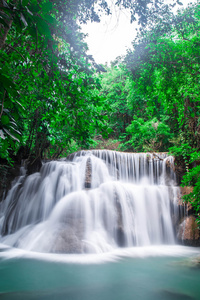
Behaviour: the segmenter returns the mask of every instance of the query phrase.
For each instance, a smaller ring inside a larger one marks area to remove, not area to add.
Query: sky
[[[88,45],[89,49],[88,54],[92,55],[97,63],[102,64],[109,63],[119,56],[126,54],[127,49],[131,48],[131,43],[134,39],[137,33],[136,29],[137,27],[137,23],[130,23],[130,13],[124,9],[118,10],[114,4],[111,5],[112,11],[112,16],[103,16],[100,23],[94,23],[89,22],[85,25],[81,25],[83,32],[88,34],[88,36],[85,40]],[[181,0],[185,8],[189,2],[196,2],[196,0]],[[171,2],[170,0],[166,0],[166,2]]]
[[[82,30],[84,33],[88,33],[88,36],[85,41],[86,41],[89,47],[88,54],[92,54],[96,62],[99,63],[104,64],[113,60],[118,56],[122,55],[126,53],[126,49],[131,47],[131,43],[136,35],[136,24],[130,24],[130,13],[125,10],[116,10],[116,7],[113,7],[112,11],[112,15],[108,16],[103,16],[100,23],[94,23],[89,22],[88,24],[82,26]]]

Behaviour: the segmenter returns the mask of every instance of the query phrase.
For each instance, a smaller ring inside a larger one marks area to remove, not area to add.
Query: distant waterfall
[[[98,253],[107,252],[120,247],[129,247],[168,244],[175,244],[175,228],[178,215],[178,207],[177,200],[179,189],[176,185],[176,178],[173,166],[174,158],[164,153],[123,153],[105,150],[93,150],[91,151],[81,151],[70,156],[64,160],[48,162],[43,165],[40,172],[29,176],[23,175],[16,180],[6,198],[0,205],[0,242],[15,247],[23,248],[32,251],[60,253]]]

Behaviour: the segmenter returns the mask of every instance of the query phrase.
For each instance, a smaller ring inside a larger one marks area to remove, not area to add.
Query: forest
[[[111,13],[108,3],[103,0],[69,0],[44,1],[38,0],[0,0],[0,162],[1,178],[7,169],[26,160],[29,168],[37,172],[44,160],[58,159],[81,149],[97,149],[103,145],[114,150],[130,152],[168,152],[175,156],[176,169],[184,186],[193,186],[192,192],[184,198],[193,205],[199,224],[200,220],[200,96],[199,88],[200,80],[200,8],[199,1],[189,4],[186,8],[182,8],[182,3],[177,0],[167,4],[162,0],[151,1],[147,0],[124,1],[118,0],[115,5],[131,10],[131,22],[137,22],[140,26],[132,47],[125,56],[118,57],[109,65],[98,65],[92,56],[87,54],[88,47],[85,41],[85,35],[81,31],[81,25],[88,21],[99,22],[102,15]]]

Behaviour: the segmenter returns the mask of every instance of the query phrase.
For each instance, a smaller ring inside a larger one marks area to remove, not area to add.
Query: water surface
[[[0,255],[0,300],[13,300],[34,299],[41,300],[45,299],[90,300],[131,300],[135,299],[146,300],[151,300],[160,299],[164,300],[183,299],[200,299],[200,287],[199,283],[200,275],[200,268],[192,262],[200,253],[200,249],[178,246],[164,246],[160,247],[150,247],[142,250],[138,249],[126,249],[108,254],[96,255],[60,255],[33,253],[24,252],[18,249],[2,249]]]

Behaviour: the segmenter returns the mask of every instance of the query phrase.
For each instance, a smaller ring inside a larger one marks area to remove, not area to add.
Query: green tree
[[[126,127],[130,124],[131,118],[131,111],[128,106],[128,84],[129,84],[128,80],[124,66],[119,64],[113,63],[112,67],[107,67],[105,72],[100,75],[101,88],[101,92],[102,96],[106,99],[106,103],[108,108],[105,113],[108,115],[108,127],[112,130],[110,135],[114,138],[119,139],[122,134],[125,133]]]
[[[157,20],[148,30],[143,30],[134,42],[134,51],[130,51],[126,58],[126,64],[134,82],[134,89],[136,94],[146,99],[146,108],[150,117],[156,116],[158,118],[164,114],[168,116],[167,122],[173,135],[179,140],[180,133],[182,138],[181,142],[188,142],[193,147],[199,148],[199,129],[198,125],[199,113],[199,95],[198,91],[199,81],[199,58],[198,54],[199,48],[199,5],[193,5],[173,16],[170,11],[165,13],[166,20],[161,18]]]
[[[22,144],[26,149],[26,156],[32,156],[42,158],[43,153],[51,145],[56,145],[59,153],[74,140],[83,147],[88,147],[95,130],[101,131],[104,126],[104,118],[101,114],[102,101],[97,92],[100,86],[97,79],[93,76],[96,71],[94,63],[86,54],[87,46],[83,40],[84,36],[79,32],[79,28],[74,19],[76,17],[83,22],[89,18],[89,1],[82,10],[82,1],[77,3],[66,1],[23,1],[2,1],[0,8],[0,34],[0,108],[1,157],[10,160]],[[91,18],[95,18],[94,13]]]
[[[200,127],[200,97],[199,93],[200,75],[199,69],[200,65],[199,55],[200,49],[200,39],[199,35],[200,23],[200,10],[199,3],[191,4],[185,9],[181,10],[175,15],[167,8],[160,17],[159,13],[149,18],[149,23],[148,27],[141,30],[134,42],[134,50],[129,52],[125,59],[126,66],[130,73],[130,77],[132,80],[132,102],[134,106],[135,97],[139,97],[146,100],[141,104],[145,113],[143,117],[138,113],[133,116],[133,121],[127,128],[128,134],[132,135],[129,144],[131,143],[137,151],[150,150],[168,150],[176,156],[177,169],[180,171],[181,175],[185,174],[183,178],[183,185],[193,185],[193,192],[185,197],[193,205],[199,220],[200,206],[199,202],[200,190],[199,175]],[[155,131],[153,119],[157,123],[163,126],[161,131]],[[162,141],[162,148],[156,146]],[[152,147],[152,143],[157,147]]]

